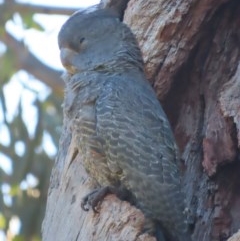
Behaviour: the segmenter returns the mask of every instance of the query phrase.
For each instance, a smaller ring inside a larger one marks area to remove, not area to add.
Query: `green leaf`
[[[22,17],[24,25],[25,28],[28,29],[32,28],[40,31],[44,31],[44,28],[39,23],[35,21],[33,17],[35,15],[32,13],[28,13],[30,14],[24,14]]]
[[[14,241],[22,241],[26,240],[23,235],[17,235],[11,240]]]
[[[0,58],[0,73],[1,81],[0,79],[2,86],[5,83],[7,83],[11,77],[15,74],[16,70],[14,66],[14,61],[15,57],[13,52],[9,49],[8,48],[4,55]]]
[[[19,185],[13,185],[12,184],[11,189],[9,194],[12,196],[16,196],[20,194],[19,193],[21,192]]]
[[[2,213],[0,213],[0,229],[2,229],[2,230],[6,228],[6,220]]]

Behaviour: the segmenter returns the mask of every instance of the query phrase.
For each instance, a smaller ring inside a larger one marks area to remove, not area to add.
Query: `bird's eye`
[[[84,42],[85,38],[83,37],[84,38],[80,38],[79,43],[82,44]]]

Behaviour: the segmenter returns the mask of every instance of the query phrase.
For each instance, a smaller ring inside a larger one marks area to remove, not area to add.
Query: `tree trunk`
[[[125,12],[124,20],[136,35],[146,63],[146,73],[164,107],[173,128],[178,145],[182,154],[182,171],[187,197],[187,204],[191,212],[192,239],[198,241],[220,241],[225,240],[240,228],[240,162],[239,158],[240,134],[240,0],[131,0]],[[113,240],[156,240],[148,235],[140,233],[144,220],[143,214],[137,209],[126,202],[119,201],[114,195],[107,196],[101,206],[100,212],[95,215],[92,211],[86,212],[80,208],[81,198],[90,190],[92,183],[85,172],[79,155],[72,163],[70,157],[74,152],[71,142],[71,133],[65,120],[58,156],[53,170],[49,192],[46,214],[43,225],[43,241],[62,240],[96,240],[100,241]],[[239,236],[230,240],[240,240]]]

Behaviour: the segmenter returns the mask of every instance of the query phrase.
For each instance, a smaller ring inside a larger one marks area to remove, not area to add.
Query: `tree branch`
[[[24,3],[26,4],[15,2],[14,7],[15,11],[17,11],[20,13],[30,13],[28,12],[47,14],[53,14],[66,15],[70,15],[74,13],[76,11],[81,9],[79,8],[71,8],[51,6],[36,5],[30,4]]]
[[[62,96],[63,92],[64,84],[61,78],[62,71],[56,70],[52,68],[51,68],[43,63],[30,52],[23,42],[16,40],[12,35],[7,32],[4,33],[6,34],[1,35],[0,38],[1,41],[4,42],[9,49],[14,52],[15,59],[13,59],[13,63],[17,69],[23,69],[34,76],[38,79],[43,82],[47,85],[51,87],[58,96]]]
[[[68,8],[64,7],[48,6],[31,4],[25,3],[21,3],[17,2],[14,0],[8,0],[3,3],[1,8],[2,10],[7,8],[7,9],[12,11],[10,12],[18,12],[21,14],[42,13],[40,14],[55,14],[66,15],[70,15],[74,12],[80,9],[81,8],[74,8],[76,7]]]

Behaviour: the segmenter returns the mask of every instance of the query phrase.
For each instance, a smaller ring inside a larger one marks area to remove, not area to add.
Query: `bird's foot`
[[[101,203],[107,194],[115,194],[119,199],[128,201],[132,204],[136,203],[135,202],[135,199],[131,193],[126,189],[122,187],[108,186],[100,188],[94,190],[85,196],[82,200],[81,204],[81,208],[85,211],[89,211],[90,206],[94,212],[97,213],[98,213],[98,208]]]
[[[81,208],[85,211],[89,211],[89,207],[91,207],[94,212],[97,213],[98,213],[98,208],[101,203],[105,197],[106,195],[111,194],[117,194],[117,190],[115,187],[107,186],[99,189],[96,189],[91,192],[85,196],[82,200],[81,204]]]

